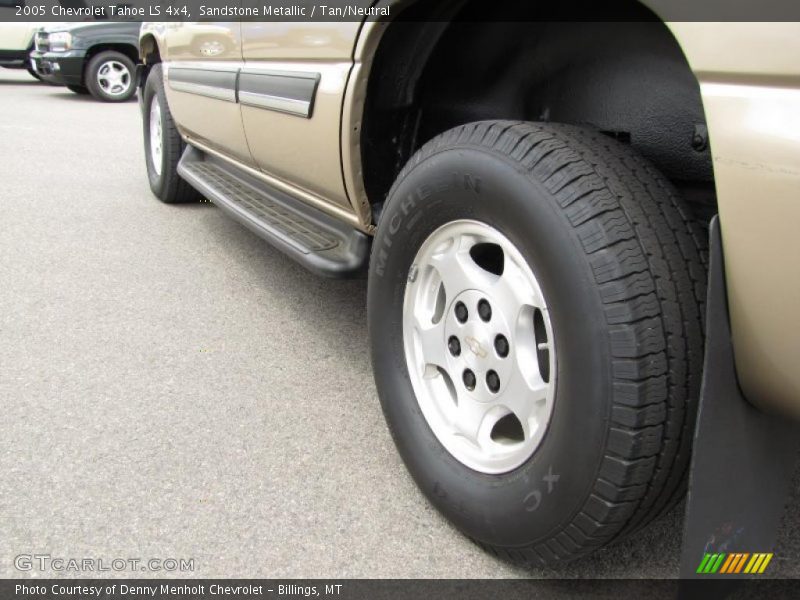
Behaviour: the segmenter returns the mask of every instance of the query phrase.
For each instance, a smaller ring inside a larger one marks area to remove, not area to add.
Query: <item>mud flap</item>
[[[753,576],[746,573],[749,557],[738,573],[720,573],[732,553],[752,554],[772,552],[788,496],[800,435],[798,424],[788,418],[766,414],[749,403],[742,394],[737,381],[731,337],[719,222],[716,216],[711,223],[707,331],[704,373],[693,447],[680,572],[681,579],[727,579],[715,582],[715,596],[720,597],[736,587],[736,582]],[[686,583],[681,586],[681,598],[693,597],[697,587]],[[720,566],[707,568],[711,558],[700,568],[706,554],[726,556],[713,559]]]

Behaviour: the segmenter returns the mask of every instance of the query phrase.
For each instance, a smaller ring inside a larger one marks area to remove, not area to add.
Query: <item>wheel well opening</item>
[[[541,3],[529,3],[530,17],[512,22],[499,20],[512,5],[520,12],[513,0],[495,0],[490,8],[479,0],[455,0],[449,4],[414,3],[401,18],[391,23],[383,34],[370,73],[361,137],[362,159],[366,193],[378,212],[399,171],[418,148],[440,133],[467,122],[490,119],[561,122],[593,127],[627,144],[656,165],[696,205],[704,219],[715,212],[712,164],[699,85],[670,29],[637,0],[619,0],[614,3],[619,22],[553,22],[542,18]]]
[[[86,63],[94,56],[105,51],[116,51],[130,58],[135,64],[139,62],[139,54],[138,50],[135,46],[128,44],[103,43],[93,46],[87,51],[86,58]]]
[[[152,66],[154,64],[161,62],[161,58],[159,48],[155,38],[153,35],[147,35],[142,38],[140,42],[139,59],[146,65]]]
[[[114,51],[119,52],[132,60],[135,65],[139,62],[139,57],[137,48],[129,44],[102,43],[91,47],[87,50],[83,64],[83,71],[82,80],[86,85],[86,71],[92,58],[98,54],[105,51]]]
[[[153,35],[146,35],[140,39],[140,46],[138,54],[138,59],[143,63],[141,75],[139,82],[140,90],[140,94],[143,89],[151,68],[156,64],[162,62],[157,41]]]

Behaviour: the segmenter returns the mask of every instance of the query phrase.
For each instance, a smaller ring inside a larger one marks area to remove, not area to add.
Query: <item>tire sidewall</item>
[[[135,66],[132,60],[120,52],[106,51],[98,54],[91,59],[86,69],[86,85],[94,98],[106,102],[123,102],[127,101],[136,93],[135,74]],[[129,71],[131,80],[129,88],[125,94],[117,96],[111,95],[105,92],[99,85],[97,81],[97,75],[99,70],[104,63],[112,60],[123,63]]]
[[[467,534],[487,544],[526,545],[547,537],[573,520],[591,492],[604,452],[610,408],[610,360],[599,297],[578,238],[546,189],[499,154],[474,148],[451,148],[428,157],[403,174],[390,193],[373,246],[368,297],[368,310],[373,366],[383,410],[400,452],[416,482],[433,504]],[[500,475],[487,475],[471,470],[456,460],[438,441],[421,412],[410,382],[403,344],[403,304],[407,274],[423,241],[440,226],[458,219],[478,220],[499,230],[519,249],[538,279],[547,300],[554,331],[557,361],[556,393],[552,416],[541,445],[527,462],[511,472]]]

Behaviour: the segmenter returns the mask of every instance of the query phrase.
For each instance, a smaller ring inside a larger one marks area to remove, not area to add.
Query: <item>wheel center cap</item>
[[[467,290],[456,296],[446,310],[445,319],[445,335],[444,342],[447,346],[447,369],[452,380],[465,388],[472,398],[480,402],[494,402],[499,399],[511,375],[513,359],[507,348],[499,354],[495,346],[498,336],[508,345],[512,340],[511,332],[499,307],[488,290]]]
[[[471,320],[459,327],[456,324],[456,330],[455,335],[461,339],[462,349],[461,357],[466,365],[473,369],[478,374],[482,374],[489,368],[491,349],[489,333],[484,323],[475,320]]]

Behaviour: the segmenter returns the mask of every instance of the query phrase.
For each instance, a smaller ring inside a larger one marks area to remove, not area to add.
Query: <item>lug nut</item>
[[[498,393],[500,386],[500,379],[498,375],[495,371],[491,370],[486,374],[486,382],[489,389],[492,393]]]
[[[460,355],[461,351],[461,347],[459,339],[455,336],[451,336],[448,341],[448,348],[452,356],[456,357]]]
[[[476,384],[476,378],[474,373],[470,369],[466,369],[463,373],[463,380],[465,387],[470,391],[474,391]]]
[[[494,346],[497,353],[499,357],[504,358],[508,356],[509,352],[509,344],[507,339],[504,335],[500,334],[496,336],[494,342]]]
[[[457,302],[455,306],[455,314],[457,319],[460,323],[464,323],[468,318],[468,311],[465,305],[461,302]]]
[[[481,319],[485,322],[491,321],[492,312],[491,307],[488,301],[483,299],[478,302],[478,313]]]

